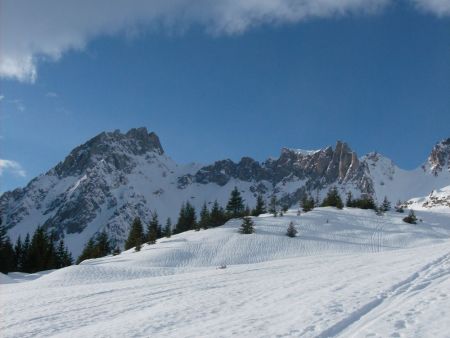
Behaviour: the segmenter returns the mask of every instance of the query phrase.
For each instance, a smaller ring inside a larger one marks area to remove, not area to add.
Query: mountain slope
[[[70,336],[151,336],[170,337],[227,336],[252,337],[257,336],[352,337],[369,336],[444,337],[448,331],[450,264],[449,240],[450,232],[450,213],[418,211],[418,215],[423,221],[416,225],[402,223],[400,214],[391,211],[380,217],[371,210],[320,208],[298,217],[293,209],[284,216],[275,218],[267,215],[254,218],[256,234],[242,235],[238,233],[239,221],[233,220],[219,228],[181,233],[152,245],[144,245],[140,252],[129,250],[118,255],[92,260],[44,274],[34,280],[0,285],[0,295],[4,305],[0,309],[0,329],[4,337],[47,336],[65,337]],[[298,238],[288,238],[284,233],[290,220],[295,223],[299,231]],[[217,269],[221,264],[227,264],[226,269]]]
[[[430,191],[450,184],[449,157],[449,140],[439,143],[433,150],[428,161],[422,167],[412,171],[403,171],[378,153],[359,158],[346,143],[338,141],[334,149],[330,147],[314,151],[305,151],[283,148],[278,159],[270,159],[262,163],[245,156],[237,164],[230,160],[223,160],[204,166],[198,164],[178,165],[165,154],[156,134],[150,133],[144,128],[137,128],[123,134],[118,131],[102,133],[75,149],[58,165],[46,173],[34,179],[24,188],[4,193],[0,198],[3,222],[7,225],[12,240],[31,232],[39,225],[55,231],[60,236],[64,236],[73,254],[78,256],[85,242],[98,231],[106,230],[117,244],[121,245],[126,237],[133,218],[137,216],[148,222],[152,211],[156,209],[162,221],[169,217],[176,221],[178,209],[183,202],[189,200],[198,210],[203,203],[217,200],[224,206],[233,187],[238,186],[250,208],[254,205],[256,196],[261,193],[267,200],[274,193],[283,205],[294,206],[306,193],[322,199],[330,186],[337,186],[343,196],[349,190],[355,195],[370,194],[380,201],[386,195],[394,202],[398,199],[405,200],[413,197],[427,195]]]

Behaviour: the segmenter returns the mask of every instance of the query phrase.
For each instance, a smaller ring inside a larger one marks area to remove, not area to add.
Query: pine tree
[[[158,237],[158,229],[160,229],[160,226],[157,213],[155,210],[152,214],[152,217],[150,223],[148,224],[147,231],[147,243],[150,244],[155,244]]]
[[[51,268],[48,263],[49,242],[50,241],[43,227],[39,226],[34,233],[31,242],[29,250],[29,272],[35,272],[42,271]]]
[[[106,256],[110,254],[111,252],[111,245],[109,237],[106,231],[104,230],[96,236],[95,250],[96,252],[95,254],[96,258]]]
[[[165,237],[170,238],[172,234],[172,223],[170,218],[171,217],[167,218],[166,224],[165,226],[164,233]]]
[[[409,215],[404,218],[403,219],[404,222],[411,224],[417,224],[417,218],[415,214],[414,210],[410,210]]]
[[[266,212],[266,208],[264,200],[262,196],[263,195],[258,195],[256,201],[256,205],[252,212],[252,216],[258,216],[261,214],[267,213]]]
[[[76,264],[78,264],[87,259],[95,258],[95,251],[96,251],[94,238],[90,238],[86,244],[85,245],[83,250],[81,254],[78,258]]]
[[[277,200],[275,195],[272,195],[270,201],[268,211],[270,213],[275,217],[277,216]]]
[[[353,197],[351,192],[350,190],[347,194],[346,205],[346,207],[351,207],[355,206],[353,204]]]
[[[30,247],[31,241],[29,233],[28,232],[23,243],[22,249],[22,253],[20,263],[20,267],[22,272],[30,272],[30,257],[29,259],[30,253]]]
[[[296,235],[298,232],[296,228],[295,227],[293,222],[290,222],[288,227],[287,230],[286,235],[289,237],[296,237]]]
[[[242,234],[250,234],[254,233],[254,224],[251,218],[247,216],[246,216],[244,217],[243,218],[243,222],[241,225],[239,232]]]
[[[15,245],[14,247],[14,251],[15,255],[14,254],[15,260],[15,264],[14,264],[18,272],[19,271],[24,271],[22,270],[23,268],[22,264],[23,260],[23,244],[21,238],[21,236],[19,235]]]
[[[58,244],[58,246],[56,252],[57,261],[56,268],[60,268],[68,266],[70,266],[73,262],[72,256],[65,245],[63,238],[61,238]]]
[[[381,206],[381,210],[384,212],[390,211],[391,209],[391,204],[387,198],[387,196],[385,196]]]
[[[303,211],[304,212],[308,212],[314,209],[315,204],[314,199],[310,196],[304,195],[301,201],[301,207]]]
[[[139,217],[136,217],[133,221],[129,234],[128,238],[125,243],[125,249],[127,250],[141,244],[145,242],[145,237],[143,228],[142,223]]]
[[[244,212],[245,208],[244,205],[244,201],[237,187],[236,188],[235,186],[230,195],[230,197],[226,207],[226,210],[230,218],[237,218],[242,216]]]
[[[0,248],[0,272],[7,274],[9,272],[16,270],[15,261],[15,255],[13,245],[12,245],[8,236],[3,236],[2,241]]]
[[[210,225],[210,213],[207,206],[206,202],[205,202],[202,207],[201,211],[200,212],[200,219],[198,223],[198,227],[206,230]]]
[[[328,192],[327,195],[323,201],[321,205],[323,207],[331,206],[336,208],[341,209],[343,208],[343,204],[340,196],[336,187],[332,187]]]
[[[210,213],[210,223],[212,227],[216,227],[224,224],[227,220],[224,209],[222,208],[216,200],[214,203]]]
[[[182,204],[182,206],[180,210],[179,217],[176,226],[176,233],[180,233],[186,231],[195,229],[196,225],[196,215],[195,208],[188,202]]]

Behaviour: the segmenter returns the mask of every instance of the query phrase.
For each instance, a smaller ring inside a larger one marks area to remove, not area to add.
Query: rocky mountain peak
[[[127,171],[130,155],[141,155],[152,152],[158,155],[165,154],[158,137],[154,132],[149,133],[145,127],[131,129],[124,134],[117,130],[113,132],[102,132],[85,143],[72,150],[68,156],[54,168],[54,172],[60,177],[75,176],[82,174],[86,169],[91,168],[96,165],[102,160],[116,169]]]
[[[450,138],[446,138],[448,139],[443,140],[435,145],[432,150],[428,160],[432,173],[436,175],[440,172],[446,168],[450,171]]]

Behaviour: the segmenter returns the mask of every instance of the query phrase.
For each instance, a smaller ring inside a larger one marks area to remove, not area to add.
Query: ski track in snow
[[[294,210],[277,219],[266,215],[255,219],[256,234],[243,236],[237,233],[240,222],[234,220],[219,228],[197,232],[191,231],[160,240],[156,245],[144,245],[140,253],[129,250],[117,256],[85,261],[80,265],[53,271],[29,275],[14,273],[0,280],[0,334],[1,338],[45,337],[278,337],[449,337],[450,297],[450,214],[418,213],[425,220],[416,225],[405,224],[400,220],[405,215],[394,213],[378,216],[374,212],[354,209],[338,210],[331,208],[320,208],[297,217]],[[289,221],[295,222],[300,236],[292,239],[284,235]],[[216,269],[220,264],[227,264],[227,269]]]

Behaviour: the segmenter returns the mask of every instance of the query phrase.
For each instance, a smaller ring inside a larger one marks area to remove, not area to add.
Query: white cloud
[[[6,97],[4,95],[0,95],[0,101],[1,101]]]
[[[26,177],[26,172],[18,162],[12,160],[0,159],[0,176],[2,176],[4,172],[9,172],[16,176],[22,177]]]
[[[26,108],[21,99],[16,99],[12,100],[6,101],[14,105],[18,111],[23,112],[24,112]]]
[[[184,29],[192,24],[202,25],[210,34],[237,34],[257,25],[268,24],[293,23],[310,18],[323,18],[358,13],[369,13],[383,8],[390,0],[206,0],[91,0],[65,1],[57,0],[3,0],[0,18],[0,76],[33,83],[37,76],[37,62],[43,60],[58,60],[66,51],[83,49],[90,40],[98,36],[120,34],[131,35],[143,28],[160,28],[172,30]]]
[[[434,14],[441,17],[444,16],[449,16],[450,14],[450,0],[412,0],[415,4],[418,9]]]
[[[259,25],[272,24],[293,23],[312,18],[324,18],[345,15],[378,12],[395,0],[132,0],[82,0],[72,1],[50,0],[3,0],[0,15],[0,77],[13,78],[20,81],[33,82],[37,79],[37,62],[44,60],[57,60],[68,50],[82,50],[90,40],[99,36],[122,34],[133,37],[142,29],[159,28],[178,31],[186,28],[193,24],[203,26],[206,31],[212,34],[237,34]],[[429,11],[439,15],[450,15],[450,0],[407,0],[421,10]]]
[[[57,98],[58,96],[58,94],[54,92],[47,92],[45,96],[49,98]]]

